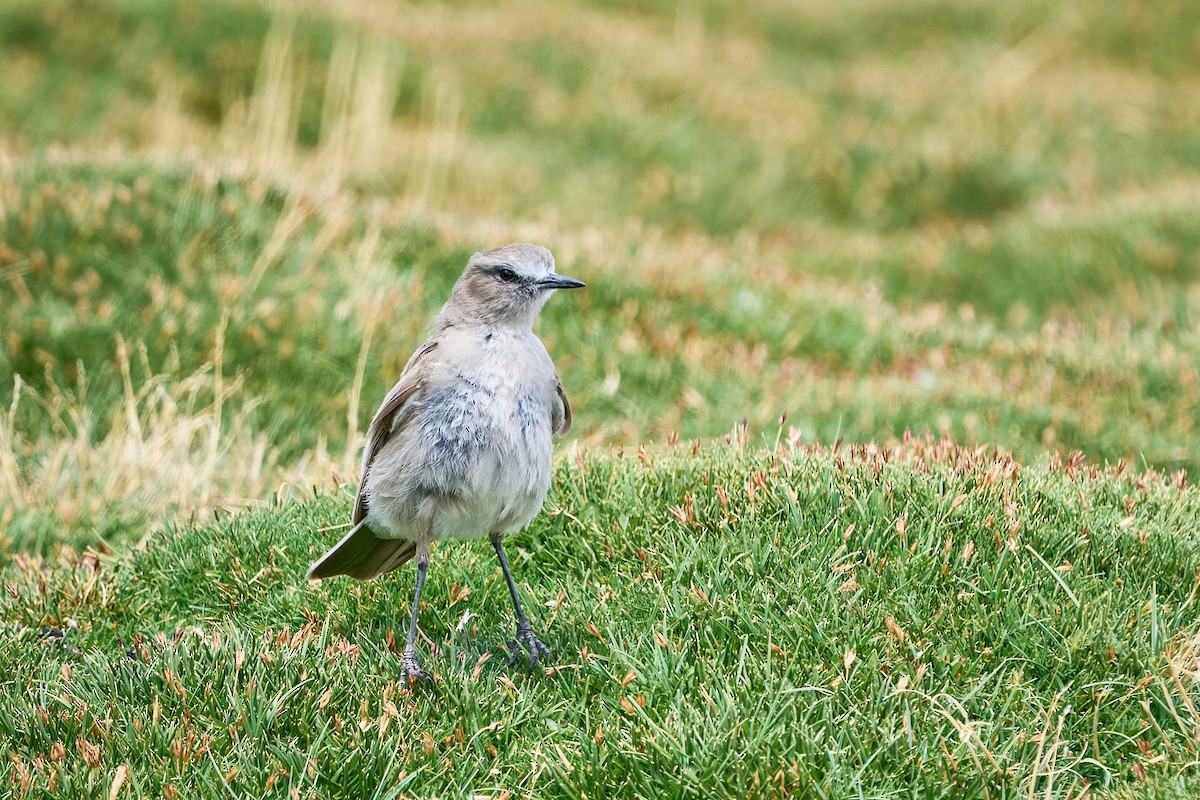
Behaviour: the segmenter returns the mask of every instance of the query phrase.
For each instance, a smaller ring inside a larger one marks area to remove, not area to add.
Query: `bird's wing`
[[[569,400],[562,386],[561,382],[556,376],[556,388],[557,398],[559,402],[554,409],[552,415],[552,426],[559,435],[565,435],[569,432],[572,422],[572,413]]]
[[[397,429],[406,421],[397,417],[414,395],[423,388],[426,371],[421,368],[425,359],[438,345],[435,339],[427,342],[410,358],[398,381],[385,398],[369,426],[364,450],[360,481],[351,522],[356,526],[365,518],[367,511],[365,491],[368,472],[375,457]]]

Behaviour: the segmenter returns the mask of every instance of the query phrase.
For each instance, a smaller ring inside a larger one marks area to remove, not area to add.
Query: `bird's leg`
[[[517,614],[517,629],[514,640],[508,642],[511,653],[509,667],[515,664],[520,655],[522,645],[529,651],[530,667],[535,670],[541,657],[551,662],[552,656],[548,648],[538,639],[525,617],[509,567],[502,548],[502,534],[493,534],[490,538],[498,557]]]
[[[401,660],[401,668],[402,676],[411,682],[420,679],[432,681],[432,675],[421,667],[414,642],[416,634],[419,606],[422,589],[430,557],[430,541],[428,536],[422,536],[416,541],[417,559],[417,577],[410,624],[406,645]]]

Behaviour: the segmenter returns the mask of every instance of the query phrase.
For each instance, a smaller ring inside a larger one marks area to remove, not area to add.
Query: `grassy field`
[[[513,541],[514,566],[539,610],[536,623],[558,655],[555,666],[536,676],[503,665],[512,624],[503,579],[485,543],[438,547],[423,608],[423,651],[438,683],[411,690],[398,680],[396,638],[402,648],[408,602],[396,582],[303,584],[295,570],[323,550],[321,528],[343,522],[347,494],[238,514],[204,526],[179,526],[141,546],[106,554],[62,553],[49,571],[25,557],[5,577],[2,687],[15,709],[0,725],[11,744],[8,778],[31,796],[90,796],[124,778],[133,796],[425,797],[1072,796],[1130,784],[1166,797],[1191,797],[1200,786],[1187,766],[1196,759],[1200,634],[1195,627],[1200,559],[1194,540],[1179,533],[1200,515],[1200,494],[1152,478],[1076,465],[1024,469],[1009,457],[916,440],[895,449],[719,446],[636,456],[582,456],[559,466],[550,513]],[[60,640],[38,634],[49,620],[68,631]]]
[[[1200,6],[1185,0],[752,2],[307,3],[292,10],[257,0],[10,0],[0,5],[0,539],[4,611],[0,680],[15,700],[0,777],[18,795],[231,796],[471,796],[1194,796],[1200,732],[1196,600],[1200,387]],[[562,666],[548,677],[509,673],[487,657],[511,624],[486,546],[440,548],[422,620],[438,688],[411,695],[398,684],[387,632],[402,624],[411,572],[377,584],[304,586],[302,571],[347,515],[363,430],[471,252],[515,239],[544,243],[589,289],[551,302],[538,324],[577,411],[549,507],[514,558]]]

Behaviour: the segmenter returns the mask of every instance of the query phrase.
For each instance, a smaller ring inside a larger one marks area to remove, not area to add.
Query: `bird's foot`
[[[522,646],[529,652],[529,664],[531,669],[536,669],[541,658],[550,663],[553,659],[551,652],[538,638],[529,624],[519,624],[514,639],[507,643],[511,652],[508,666],[512,667],[520,657]]]
[[[433,676],[422,668],[419,661],[415,647],[410,646],[405,648],[401,660],[401,675],[411,684],[421,680],[432,682]]]

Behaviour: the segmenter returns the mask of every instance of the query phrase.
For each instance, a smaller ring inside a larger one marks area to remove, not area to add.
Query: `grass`
[[[1140,297],[1112,258],[1112,283],[1106,288],[1099,242],[1040,224],[1035,234],[998,232],[982,252],[968,243],[945,243],[946,251],[987,264],[1021,263],[1017,250],[1046,251],[1045,242],[1065,236],[1072,244],[1055,269],[1033,262],[1024,281],[983,277],[969,285],[936,277],[892,275],[904,296],[928,298],[919,305],[891,301],[878,289],[791,270],[784,258],[685,240],[683,246],[631,234],[585,255],[569,237],[562,270],[588,278],[590,293],[549,305],[541,327],[576,403],[586,443],[714,434],[747,417],[760,429],[786,409],[811,439],[894,439],[906,429],[943,431],[964,442],[1001,442],[1029,461],[1049,447],[1194,474],[1200,455],[1194,411],[1200,390],[1194,299],[1176,284],[1144,275],[1143,318],[1058,316],[1045,310],[1057,293],[1089,302],[1075,282],[1088,280],[1095,291]],[[2,365],[28,388],[8,391],[11,483],[21,488],[14,507],[37,510],[29,486],[41,482],[36,466],[56,439],[103,438],[138,405],[157,401],[156,387],[183,394],[182,381],[220,361],[223,381],[242,388],[225,406],[226,417],[245,424],[215,431],[228,484],[200,491],[167,489],[149,511],[203,505],[264,493],[285,476],[305,482],[326,480],[331,467],[348,477],[365,418],[411,352],[471,248],[430,222],[393,218],[348,195],[326,203],[276,191],[270,183],[130,167],[115,175],[89,166],[36,164],[13,173],[5,203],[8,329]],[[70,539],[96,527],[96,516],[56,512],[16,526],[14,541]],[[959,300],[1029,293],[1035,275],[1043,293],[1015,317],[998,321]],[[1134,250],[1139,228],[1127,222],[1105,238]],[[1182,213],[1157,230],[1184,248]],[[117,533],[138,523],[115,509],[101,528]],[[191,403],[211,404],[214,390],[203,382]],[[129,343],[128,380],[120,363],[118,335]],[[196,458],[209,459],[210,442],[191,438]],[[302,462],[325,467],[324,475],[286,469]],[[280,466],[250,480],[264,458]],[[674,280],[683,264],[693,264],[687,281]]]
[[[895,449],[717,446],[570,459],[558,468],[549,512],[510,545],[515,570],[558,661],[542,676],[504,667],[503,642],[512,626],[502,578],[485,545],[452,543],[438,547],[422,611],[422,647],[438,683],[412,689],[399,682],[395,639],[403,635],[412,570],[369,584],[338,581],[306,586],[299,576],[345,516],[347,495],[283,503],[197,527],[174,527],[112,554],[64,554],[46,566],[24,558],[5,577],[4,614],[13,626],[0,653],[15,713],[5,718],[11,758],[0,770],[29,797],[75,795],[107,787],[124,764],[131,796],[315,795],[596,797],[887,796],[1097,796],[1136,785],[1186,793],[1200,735],[1200,630],[1195,625],[1200,556],[1190,525],[1200,511],[1200,496],[1154,475],[1102,470],[1070,461],[1023,468],[1009,457],[932,441],[909,441]],[[39,638],[42,625],[67,630],[62,640]]]
[[[762,796],[1192,797],[1196,795],[1196,480],[1200,473],[1200,131],[1196,3],[894,0],[848,3],[591,2],[483,4],[305,3],[12,0],[0,6],[0,571],[5,588],[0,678],[18,710],[1,723],[5,788],[24,796],[322,796],[347,788],[371,796]],[[538,324],[576,409],[571,445],[560,457],[551,514],[514,539],[513,559],[562,667],[548,676],[505,671],[497,644],[509,633],[502,585],[484,546],[442,546],[421,622],[438,688],[411,694],[398,683],[389,632],[404,626],[408,574],[376,584],[304,586],[301,570],[343,524],[367,419],[404,364],[470,253],[513,239],[545,243],[588,290],[550,302]]]

